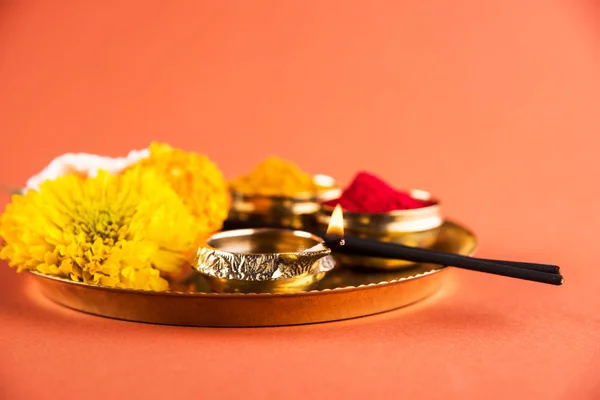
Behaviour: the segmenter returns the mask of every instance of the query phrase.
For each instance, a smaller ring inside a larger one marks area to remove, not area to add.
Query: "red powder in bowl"
[[[397,210],[403,210],[420,208],[432,205],[432,202],[413,198],[409,193],[396,190],[384,181],[377,177],[366,172],[359,172],[355,177],[351,184],[345,189],[339,199],[331,200],[323,204],[333,206],[339,203],[344,210],[356,212],[379,213]]]

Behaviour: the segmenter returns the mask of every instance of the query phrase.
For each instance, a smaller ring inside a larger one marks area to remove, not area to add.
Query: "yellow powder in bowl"
[[[296,164],[276,157],[272,156],[265,159],[254,168],[249,174],[233,179],[230,183],[230,187],[239,193],[253,195],[276,196],[282,196],[291,197],[299,194],[308,193],[316,193],[319,188],[313,181],[313,176],[303,171]]]

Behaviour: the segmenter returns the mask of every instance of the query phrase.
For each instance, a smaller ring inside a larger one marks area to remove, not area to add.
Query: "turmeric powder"
[[[237,178],[230,181],[230,187],[234,190],[240,193],[252,195],[279,196],[292,197],[299,194],[312,193],[316,193],[319,188],[315,183],[311,175],[303,171],[294,163],[272,156],[265,159],[261,162],[248,174]]]

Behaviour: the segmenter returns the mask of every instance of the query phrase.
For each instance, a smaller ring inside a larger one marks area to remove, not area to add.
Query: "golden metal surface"
[[[206,282],[195,277],[178,285],[177,292],[152,292],[106,288],[67,281],[32,273],[32,277],[40,292],[53,301],[76,310],[107,317],[144,322],[175,325],[202,326],[266,326],[303,324],[339,320],[369,315],[402,307],[426,298],[439,289],[443,282],[444,270],[435,265],[417,264],[411,268],[395,271],[363,272],[350,269],[335,269],[329,273],[318,283],[313,291],[287,294],[220,294],[203,292],[210,290]],[[476,238],[471,232],[457,224],[446,221],[433,248],[464,255],[472,254],[476,246]]]
[[[323,239],[310,233],[285,229],[263,228],[259,229],[243,229],[220,232],[207,239],[207,246],[199,249],[192,263],[196,270],[204,275],[215,291],[229,293],[264,293],[301,291],[308,289],[334,267],[334,261],[330,256],[331,250],[320,245]]]
[[[300,275],[292,278],[277,279],[261,281],[233,280],[206,275],[203,278],[208,284],[212,290],[218,293],[291,293],[308,291],[314,288],[316,283],[325,277],[326,272],[319,272],[317,273]]]
[[[434,202],[429,206],[416,209],[399,210],[383,213],[367,213],[344,211],[344,228],[347,235],[403,244],[416,247],[431,247],[435,244],[443,223],[439,202],[427,192],[420,190],[412,190],[408,192],[415,198]],[[342,255],[333,256],[340,265],[387,270],[392,270],[409,267],[415,263],[409,261],[370,257],[362,257]],[[316,216],[320,229],[323,230],[328,226],[333,210],[332,206],[322,205]]]
[[[301,193],[293,197],[253,195],[238,192],[231,190],[231,197],[232,201],[229,215],[229,219],[255,222],[270,225],[279,225],[299,229],[315,225],[316,221],[315,216],[321,202],[336,198],[341,194],[341,189],[331,177],[324,175],[317,175],[313,177],[315,184],[322,189],[317,193]]]

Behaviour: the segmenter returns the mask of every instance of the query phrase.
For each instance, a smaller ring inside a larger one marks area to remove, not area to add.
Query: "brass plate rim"
[[[448,267],[440,267],[417,274],[391,280],[374,283],[363,284],[355,286],[348,286],[322,289],[318,289],[288,293],[281,292],[265,293],[232,293],[192,292],[170,291],[152,291],[129,289],[115,288],[72,281],[62,278],[54,277],[31,271],[27,272],[38,278],[46,279],[72,285],[76,285],[91,289],[124,293],[144,295],[162,296],[201,297],[263,297],[280,296],[291,297],[311,295],[316,295],[328,292],[333,292],[350,291],[354,290],[393,284],[405,281],[418,279],[438,273],[446,269]]]
[[[141,290],[121,288],[117,288],[72,281],[63,278],[55,277],[32,271],[26,271],[36,278],[46,279],[70,285],[76,285],[90,289],[142,295],[190,297],[265,297],[279,296],[290,297],[312,295],[317,295],[329,292],[337,292],[358,290],[385,285],[394,284],[405,281],[418,279],[442,272],[448,267],[439,267],[421,273],[387,281],[384,281],[353,286],[352,285],[334,288],[318,289],[288,293],[283,292],[263,293],[227,293],[205,292],[160,291]]]

